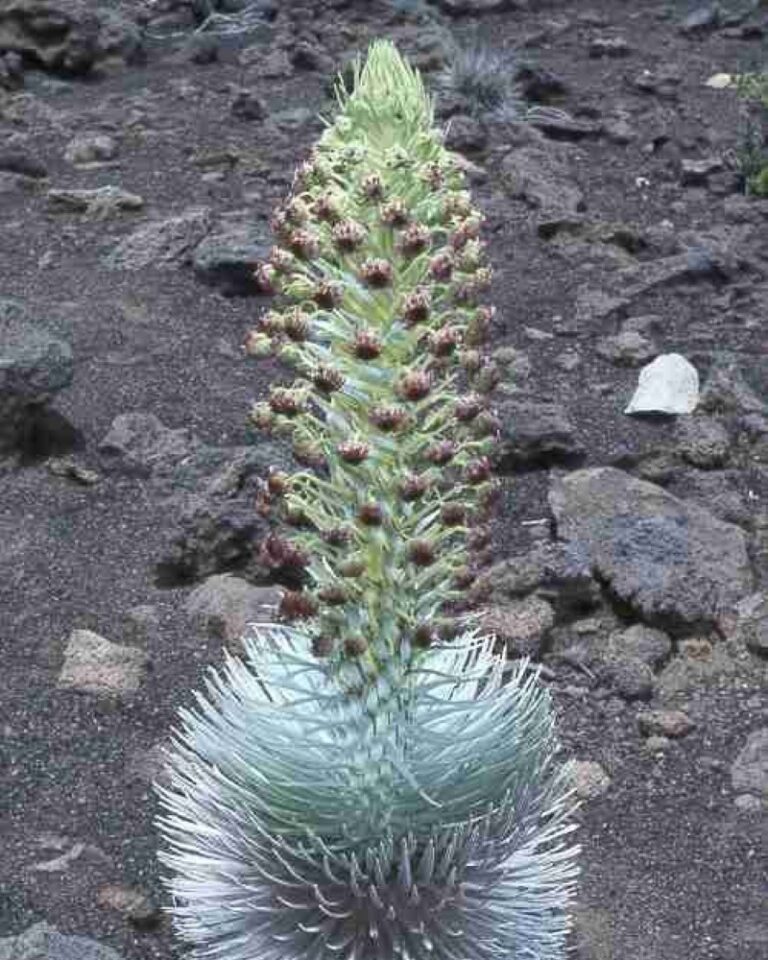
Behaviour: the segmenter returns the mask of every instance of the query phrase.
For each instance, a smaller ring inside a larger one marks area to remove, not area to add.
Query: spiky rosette
[[[169,848],[162,858],[173,870],[174,917],[179,935],[193,943],[199,960],[422,960],[554,960],[560,956],[568,926],[565,913],[575,879],[574,848],[565,841],[572,804],[567,772],[552,763],[557,747],[548,695],[523,663],[508,672],[488,639],[466,636],[448,647],[433,646],[410,673],[395,660],[357,697],[343,693],[331,668],[312,656],[310,638],[296,631],[271,629],[246,640],[246,663],[229,657],[222,675],[213,673],[195,711],[186,711],[170,757],[171,786],[160,790],[163,809],[161,828]]]
[[[277,271],[285,309],[269,311],[248,344],[251,354],[264,356],[266,343],[300,375],[290,390],[272,391],[269,410],[258,404],[253,421],[262,428],[291,436],[300,451],[311,449],[323,473],[310,470],[292,476],[283,506],[308,521],[293,537],[310,558],[307,581],[320,601],[316,635],[336,637],[339,661],[347,638],[364,638],[362,662],[372,677],[414,631],[460,597],[454,574],[468,565],[465,524],[443,522],[445,501],[460,502],[465,518],[476,516],[489,490],[465,479],[468,469],[490,452],[493,434],[480,435],[459,401],[458,385],[467,372],[480,380],[472,396],[473,416],[487,409],[491,377],[476,351],[493,311],[477,307],[476,298],[488,278],[478,237],[482,220],[464,188],[464,176],[433,126],[433,109],[419,76],[387,41],[373,44],[364,66],[358,65],[352,93],[339,86],[340,112],[300,171],[295,194],[274,218],[283,246],[272,252],[271,264]],[[349,603],[329,606],[322,599],[339,579],[341,566],[352,553],[365,564],[365,572],[347,591]],[[416,474],[428,481],[420,499],[403,499],[398,492],[406,478]],[[326,531],[344,526],[353,530],[352,540],[341,548],[329,542]],[[414,540],[430,544],[432,563],[413,562],[428,552],[410,549]],[[474,367],[463,363],[467,344],[478,359]]]

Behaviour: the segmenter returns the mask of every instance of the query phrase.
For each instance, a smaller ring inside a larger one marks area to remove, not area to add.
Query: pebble
[[[64,654],[64,662],[58,681],[58,688],[71,689],[102,696],[120,696],[135,693],[139,688],[149,664],[149,655],[139,648],[115,644],[89,630],[75,629],[70,635]]]
[[[643,712],[637,717],[641,733],[647,736],[657,735],[670,738],[679,738],[684,736],[696,726],[695,722],[685,713],[679,710],[666,710],[661,709]]]

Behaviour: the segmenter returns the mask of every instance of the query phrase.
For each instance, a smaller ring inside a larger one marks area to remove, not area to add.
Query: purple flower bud
[[[403,376],[398,385],[398,392],[404,399],[415,402],[424,398],[429,394],[432,384],[431,376],[426,371],[409,371]]]
[[[350,252],[355,250],[363,244],[366,238],[366,231],[364,225],[352,220],[345,220],[338,223],[332,230],[332,238],[335,245],[339,250],[346,252]]]
[[[361,523],[367,526],[380,526],[383,521],[383,512],[381,507],[378,503],[371,501],[360,506],[358,512],[358,518]]]
[[[374,288],[381,288],[388,287],[392,282],[394,271],[391,263],[384,259],[379,258],[366,260],[360,267],[359,275],[361,280],[367,285]]]
[[[408,548],[408,556],[413,565],[425,567],[431,565],[435,559],[435,549],[433,545],[430,541],[422,539],[417,539],[410,542]]]
[[[382,348],[382,343],[378,334],[372,330],[361,330],[356,334],[353,348],[355,356],[362,360],[370,360],[375,359],[381,354]]]
[[[370,450],[369,446],[362,442],[351,440],[347,440],[337,444],[336,449],[341,459],[350,464],[360,464],[368,458]]]

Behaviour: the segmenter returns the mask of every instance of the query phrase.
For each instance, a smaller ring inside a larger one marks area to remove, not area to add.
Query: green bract
[[[559,960],[563,955],[577,851],[565,843],[572,807],[566,773],[558,767],[550,698],[524,662],[510,668],[493,650],[493,640],[465,632],[453,644],[442,643],[437,625],[471,583],[471,553],[488,543],[485,515],[493,488],[488,451],[497,428],[485,398],[496,373],[479,352],[493,313],[477,301],[488,279],[478,236],[481,220],[463,189],[463,177],[432,127],[432,110],[419,78],[388,43],[376,43],[351,92],[339,91],[342,110],[297,176],[297,190],[273,223],[282,241],[259,271],[260,282],[283,298],[247,340],[253,355],[274,353],[297,370],[294,384],[277,387],[252,413],[257,426],[290,437],[304,469],[292,475],[273,472],[266,481],[258,509],[278,512],[290,533],[272,535],[263,545],[264,562],[302,577],[306,589],[285,592],[283,617],[304,621],[302,628],[264,627],[245,643],[246,660],[230,659],[184,719],[169,756],[170,786],[162,790],[162,828],[176,928],[201,960]]]
[[[294,195],[272,220],[281,242],[259,273],[263,283],[282,294],[281,309],[268,310],[246,345],[256,356],[274,353],[299,375],[290,388],[278,387],[253,412],[256,425],[292,438],[297,457],[311,468],[285,479],[268,499],[295,523],[287,558],[285,537],[273,538],[265,552],[274,565],[306,567],[310,587],[301,600],[289,596],[284,613],[312,620],[308,627],[341,671],[351,658],[374,676],[390,656],[408,657],[432,638],[438,618],[469,584],[467,531],[474,527],[474,544],[483,544],[483,519],[493,489],[488,458],[496,425],[481,392],[494,386],[495,369],[477,354],[492,320],[492,310],[478,302],[490,276],[478,237],[482,220],[465,191],[463,174],[433,127],[432,107],[418,76],[387,43],[377,43],[357,75],[353,93],[339,87],[341,112],[297,175]],[[457,388],[463,362],[477,392],[461,397]],[[351,558],[358,575],[349,576]]]

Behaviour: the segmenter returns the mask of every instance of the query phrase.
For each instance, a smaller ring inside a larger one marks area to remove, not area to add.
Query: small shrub
[[[472,113],[477,116],[492,113],[502,114],[507,118],[516,117],[524,109],[515,82],[515,65],[511,56],[505,51],[497,49],[476,38],[469,46],[456,46],[448,70],[448,85],[451,91],[467,100]]]

